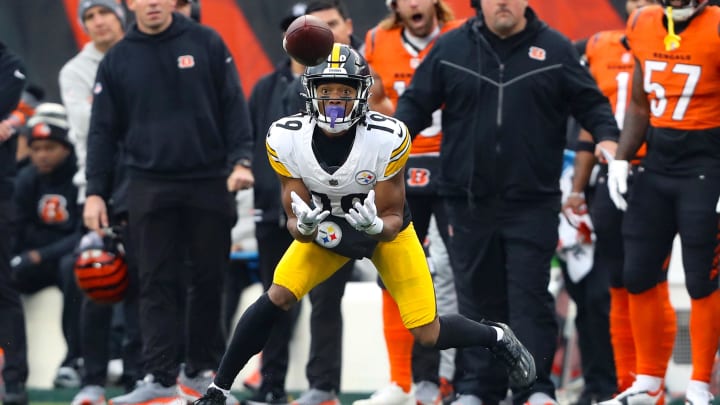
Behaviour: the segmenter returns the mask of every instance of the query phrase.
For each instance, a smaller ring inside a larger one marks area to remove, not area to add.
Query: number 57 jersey
[[[644,91],[649,101],[651,130],[647,137],[648,151],[642,165],[651,170],[676,175],[720,175],[720,70],[720,36],[717,29],[720,24],[720,9],[716,6],[707,6],[690,20],[682,31],[678,32],[680,40],[672,41],[665,23],[665,11],[659,6],[652,5],[638,9],[629,17],[626,33],[630,47],[642,70]]]
[[[331,216],[319,226],[318,235],[315,242],[324,247],[351,258],[369,257],[377,242],[348,225],[343,216],[357,202],[362,203],[370,190],[374,189],[376,183],[390,179],[402,171],[410,152],[411,139],[404,124],[396,119],[374,112],[368,112],[360,123],[355,125],[355,140],[343,164],[333,173],[326,172],[315,155],[312,145],[316,121],[305,115],[296,115],[283,118],[272,124],[265,141],[270,164],[280,176],[301,179],[312,194],[320,198],[326,210],[330,210]],[[407,226],[411,220],[406,203],[403,226]]]

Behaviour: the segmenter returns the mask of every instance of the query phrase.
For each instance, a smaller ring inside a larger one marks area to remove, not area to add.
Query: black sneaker
[[[533,357],[517,338],[509,327],[509,326],[503,323],[483,320],[482,323],[490,326],[494,326],[502,329],[504,333],[503,338],[494,346],[490,350],[494,355],[504,362],[508,372],[510,387],[514,389],[526,389],[533,385],[536,379],[536,369]]]
[[[192,404],[197,405],[226,405],[226,398],[225,394],[221,391],[212,387],[207,390],[206,394]]]
[[[8,405],[28,405],[29,402],[27,392],[23,384],[6,384],[6,391],[3,399],[1,404]]]
[[[287,396],[285,392],[279,391],[271,391],[267,392],[259,391],[253,395],[242,402],[245,405],[289,405],[289,401]]]

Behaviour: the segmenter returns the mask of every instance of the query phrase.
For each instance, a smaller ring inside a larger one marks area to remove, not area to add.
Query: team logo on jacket
[[[326,221],[321,223],[318,227],[318,231],[315,239],[318,244],[326,248],[333,248],[337,246],[340,242],[342,238],[342,231],[340,227],[335,223],[331,221]]]
[[[102,92],[103,88],[102,84],[99,82],[97,82],[94,87],[93,89],[93,93],[96,95],[100,94]]]
[[[178,67],[181,69],[186,69],[194,67],[195,65],[194,57],[191,55],[184,55],[179,57],[178,58]]]
[[[66,222],[69,218],[69,214],[67,208],[67,200],[63,195],[55,194],[45,194],[38,203],[38,214],[43,223],[48,224],[57,224]]]
[[[540,61],[544,61],[546,58],[546,51],[542,48],[531,46],[529,50],[528,54],[531,59],[534,59]]]
[[[355,177],[355,179],[358,184],[365,185],[369,185],[374,183],[376,179],[376,175],[371,171],[367,170],[363,170],[363,171],[358,172]]]

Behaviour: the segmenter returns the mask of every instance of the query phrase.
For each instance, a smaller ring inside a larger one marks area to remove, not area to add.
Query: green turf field
[[[77,390],[71,389],[56,389],[52,390],[29,390],[30,404],[33,405],[65,405],[70,403]],[[368,397],[371,393],[355,393],[351,394],[341,394],[340,399],[342,404],[352,404],[353,401]],[[121,390],[116,388],[109,388],[107,394],[107,398],[114,396],[123,394]],[[248,395],[247,392],[233,392],[241,401]],[[299,395],[299,393],[290,393],[291,397]]]

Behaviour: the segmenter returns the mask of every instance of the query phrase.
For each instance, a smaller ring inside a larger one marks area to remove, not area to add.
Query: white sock
[[[687,391],[688,393],[695,392],[702,393],[709,392],[709,383],[697,380],[690,380],[688,383],[687,387]]]
[[[633,385],[638,391],[646,390],[651,392],[656,391],[661,387],[663,382],[663,378],[653,376],[645,375],[640,374],[636,376],[636,379]]]
[[[230,395],[230,390],[227,390],[217,386],[214,382],[210,384],[209,388],[214,388],[220,391],[227,397]]]
[[[496,330],[497,334],[497,340],[498,342],[501,341],[504,336],[504,332],[501,328],[493,326],[491,327]]]

